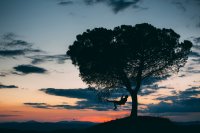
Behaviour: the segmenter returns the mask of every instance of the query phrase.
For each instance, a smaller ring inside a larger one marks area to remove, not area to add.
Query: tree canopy
[[[116,86],[129,86],[132,81],[136,84],[141,84],[141,81],[146,78],[152,76],[163,76],[172,72],[178,72],[180,67],[184,66],[188,57],[192,43],[186,40],[182,42],[179,42],[180,36],[171,29],[160,29],[146,23],[141,24],[136,24],[135,26],[125,25],[120,26],[116,27],[112,30],[107,29],[103,28],[95,28],[91,30],[88,30],[79,35],[77,35],[76,39],[67,52],[71,59],[73,64],[79,67],[80,72],[80,76],[84,82],[88,84],[107,87]]]

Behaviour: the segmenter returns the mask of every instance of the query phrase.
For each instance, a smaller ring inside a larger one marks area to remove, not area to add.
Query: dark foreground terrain
[[[177,123],[171,122],[169,119],[156,117],[143,116],[138,118],[137,123],[135,123],[129,118],[124,118],[111,121],[99,124],[87,122],[68,122],[46,123],[41,123],[32,121],[28,122],[20,123],[12,122],[14,123],[0,123],[0,133],[170,133],[168,132],[177,133],[195,133],[200,131],[200,124],[199,122]]]
[[[94,125],[96,125],[96,123],[88,122],[73,121],[69,122],[68,121],[54,122],[41,122],[33,121],[29,121],[27,122],[14,122],[0,123],[0,133],[47,133],[62,132],[60,133],[65,132],[69,133],[74,132],[81,130],[83,130],[90,127]]]

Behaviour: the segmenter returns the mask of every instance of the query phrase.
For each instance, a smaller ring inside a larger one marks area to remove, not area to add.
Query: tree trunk
[[[132,91],[134,92],[131,93],[132,103],[132,108],[130,117],[135,121],[137,120],[138,104],[137,96],[137,92]]]
[[[124,84],[125,85],[127,90],[130,94],[132,101],[132,108],[130,116],[131,119],[133,119],[133,121],[137,121],[138,105],[137,94],[141,86],[142,78],[142,74],[143,62],[142,62],[137,75],[136,80],[136,86],[134,90],[132,89],[130,80],[123,71],[121,72],[122,76],[122,80]]]

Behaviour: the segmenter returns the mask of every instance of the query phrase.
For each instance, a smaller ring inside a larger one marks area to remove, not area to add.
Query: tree
[[[73,64],[79,68],[80,72],[80,76],[84,82],[90,85],[94,85],[102,87],[114,87],[123,86],[129,92],[132,99],[132,105],[131,118],[137,118],[137,109],[138,105],[137,98],[138,91],[140,90],[143,80],[149,77],[154,76],[161,77],[167,74],[171,74],[179,71],[180,67],[183,67],[187,60],[192,44],[190,41],[186,40],[182,42],[179,42],[180,35],[176,33],[171,29],[160,29],[146,23],[142,24],[138,24],[134,26],[124,25],[114,28],[114,30],[110,30],[103,28],[95,28],[91,30],[88,30],[82,34],[77,35],[76,39],[73,44],[69,46],[69,51],[68,49],[67,54],[71,59]]]

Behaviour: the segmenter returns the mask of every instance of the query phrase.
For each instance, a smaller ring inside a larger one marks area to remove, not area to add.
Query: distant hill
[[[137,123],[135,123],[128,117],[120,119],[118,119],[103,123],[99,124],[95,123],[87,122],[72,121],[72,122],[65,121],[53,123],[51,122],[43,122],[45,123],[33,121],[23,122],[18,122],[0,123],[0,133],[195,133],[200,131],[200,123],[198,122],[192,122],[176,123],[169,120],[169,119],[157,117],[144,116],[140,116],[137,120]]]
[[[82,129],[87,128],[96,124],[96,123],[89,122],[71,121],[52,122],[42,122],[32,121],[29,121],[25,122],[12,122],[0,123],[0,133],[11,133],[35,132],[43,132],[64,131],[68,130],[66,131],[78,130]]]

